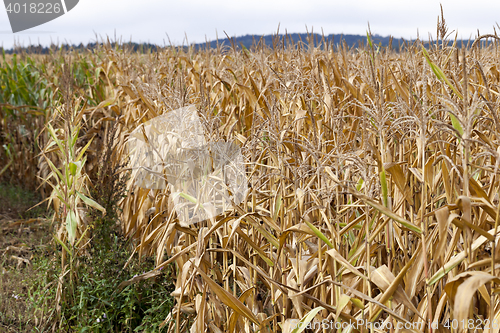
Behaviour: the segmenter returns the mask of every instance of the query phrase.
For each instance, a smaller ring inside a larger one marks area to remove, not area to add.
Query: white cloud
[[[205,35],[209,41],[215,38],[217,30],[220,39],[225,37],[224,31],[233,36],[248,34],[268,34],[276,32],[279,23],[281,32],[306,32],[306,27],[320,33],[322,28],[325,33],[365,34],[369,21],[373,33],[398,37],[415,38],[418,30],[422,38],[427,38],[429,32],[435,37],[437,17],[440,13],[439,2],[443,4],[446,20],[451,30],[458,29],[459,37],[468,38],[477,34],[477,28],[482,33],[492,33],[500,7],[500,2],[494,2],[481,0],[475,1],[473,7],[468,1],[434,0],[411,1],[407,0],[358,1],[280,0],[231,1],[225,0],[205,1],[197,0],[177,1],[151,0],[81,0],[74,9],[62,17],[43,25],[15,35],[11,33],[6,11],[0,7],[0,45],[11,48],[14,38],[25,45],[31,42],[40,42],[46,46],[52,41],[79,43],[85,43],[95,40],[95,35],[113,37],[116,29],[116,35],[128,41],[162,43],[168,33],[173,43],[182,43],[186,34],[190,42],[205,42]]]

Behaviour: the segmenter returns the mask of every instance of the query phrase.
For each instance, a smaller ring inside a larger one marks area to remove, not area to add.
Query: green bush
[[[92,250],[92,254],[82,261],[77,271],[79,279],[76,284],[71,303],[63,304],[63,315],[67,328],[77,332],[116,332],[149,331],[155,327],[158,332],[158,326],[168,315],[174,302],[170,294],[174,289],[172,282],[171,267],[167,268],[165,273],[154,280],[143,281],[126,287],[120,292],[116,292],[118,285],[123,281],[150,270],[154,268],[154,261],[150,258],[141,261],[135,257],[125,269],[122,269],[130,254],[130,247],[124,239],[115,235],[111,243],[104,246],[95,246]]]

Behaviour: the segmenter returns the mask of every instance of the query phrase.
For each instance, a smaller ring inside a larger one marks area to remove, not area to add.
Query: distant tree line
[[[277,49],[291,47],[307,47],[312,44],[316,47],[326,48],[342,45],[349,47],[363,47],[367,44],[368,40],[366,35],[337,34],[323,35],[315,33],[311,34],[303,33],[292,33],[294,34],[266,35],[248,35],[211,41],[205,43],[177,46],[183,48],[191,47],[197,49],[202,49],[209,48],[225,50],[232,48],[240,49],[244,48],[248,49],[269,48]],[[16,46],[10,49],[4,49],[0,46],[0,52],[4,52],[7,54],[19,53],[40,54],[47,54],[61,50],[92,50],[103,43],[89,43],[85,45],[81,43],[78,45],[72,45],[68,44],[45,46],[37,45],[32,45],[24,47],[20,46]],[[415,40],[406,40],[402,38],[393,38],[389,36],[384,37],[379,35],[372,35],[371,40],[374,47],[390,47],[397,50],[415,42]],[[155,52],[170,45],[159,46],[155,44],[127,42],[128,43],[109,42],[114,47],[118,47],[141,53]],[[471,40],[458,40],[457,45],[471,46]],[[436,45],[434,41],[428,42],[423,43],[426,48],[430,44]],[[450,46],[454,43],[452,39],[444,42]],[[488,42],[482,41],[483,46]],[[444,44],[440,40],[439,45]]]
[[[16,46],[12,48],[8,49],[4,49],[0,46],[0,52],[4,52],[7,54],[19,53],[40,54],[49,54],[58,51],[63,50],[67,51],[71,49],[78,51],[91,50],[95,49],[98,45],[102,45],[104,43],[89,43],[85,45],[82,42],[78,45],[65,44],[57,45],[54,44],[50,46],[35,45],[25,46]],[[160,47],[154,44],[148,43],[135,43],[131,42],[123,43],[118,43],[114,42],[110,44],[114,47],[119,46],[120,48],[124,48],[143,53],[158,50]]]

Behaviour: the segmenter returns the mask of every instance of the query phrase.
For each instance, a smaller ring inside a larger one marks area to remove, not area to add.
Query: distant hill
[[[336,46],[342,43],[346,45],[350,48],[366,45],[367,41],[367,35],[336,34],[332,34],[325,36],[319,34],[293,33],[294,34],[276,35],[249,35],[215,40],[205,43],[191,44],[195,49],[216,48],[226,49],[235,46],[238,50],[242,47],[249,49],[262,47],[281,48],[291,46],[307,46],[310,44],[323,47],[330,46]],[[6,54],[21,53],[47,54],[62,48],[66,50],[71,48],[76,50],[93,49],[99,44],[95,43],[89,43],[85,45],[81,43],[78,45],[73,45],[65,44],[58,46],[45,47],[39,46],[18,47],[4,50],[0,47],[0,54],[3,50]],[[396,50],[408,43],[412,43],[416,40],[406,40],[402,38],[394,38],[386,36],[375,35],[371,37],[373,45],[385,47],[390,46]],[[122,43],[118,46],[130,49],[136,52],[143,52],[156,51],[163,48],[163,46],[147,43],[130,43]],[[469,45],[470,41],[458,41],[458,45]],[[424,41],[424,45],[427,47],[429,43]],[[116,46],[115,42],[110,44]],[[453,41],[449,41],[450,46]],[[187,46],[178,46],[183,47],[187,48]]]
[[[223,46],[241,48],[242,46],[248,49],[255,47],[260,47],[264,45],[273,48],[279,48],[286,47],[290,45],[300,45],[306,46],[311,45],[325,47],[325,45],[330,45],[337,46],[341,43],[346,45],[350,48],[355,47],[361,47],[367,44],[367,35],[335,34],[326,35],[301,33],[295,33],[283,35],[248,35],[223,39],[206,43],[195,44],[194,46],[198,48],[206,48],[207,44],[211,48],[215,48]],[[413,43],[417,40],[406,40],[403,38],[395,38],[388,36],[376,35],[371,36],[372,44],[376,46],[386,47],[390,46],[396,50],[410,43]],[[457,40],[457,45],[461,45],[470,46],[473,40]],[[429,41],[422,42],[426,48],[429,46]],[[448,40],[448,45],[452,45],[454,40]],[[483,40],[481,45],[485,46],[487,42]],[[435,40],[430,42],[434,44]]]
[[[332,34],[324,36],[319,34],[294,33],[283,35],[266,35],[262,36],[256,35],[248,35],[230,38],[230,39],[225,38],[218,41],[212,41],[208,43],[209,47],[214,48],[224,45],[230,47],[234,46],[238,48],[242,46],[248,49],[265,45],[272,48],[279,48],[285,46],[302,44],[303,45],[313,44],[317,46],[329,44],[330,45],[337,45],[342,42],[349,47],[355,47],[366,44],[367,40],[367,35],[336,34]],[[397,47],[404,44],[405,40],[401,38],[396,39],[389,37],[374,35],[371,39],[375,45],[388,46],[392,43],[392,47]],[[199,43],[194,46],[203,48],[207,46],[207,43]]]

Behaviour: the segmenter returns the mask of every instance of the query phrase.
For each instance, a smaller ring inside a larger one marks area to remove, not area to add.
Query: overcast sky
[[[96,36],[103,37],[116,35],[126,41],[157,43],[163,45],[164,41],[168,42],[167,34],[173,44],[183,44],[186,35],[189,43],[215,39],[218,33],[219,38],[225,38],[225,31],[230,37],[248,34],[271,34],[276,32],[279,24],[281,32],[305,32],[312,29],[316,32],[354,34],[365,34],[369,21],[372,33],[384,36],[391,35],[395,37],[415,38],[418,31],[421,38],[427,39],[430,32],[435,38],[437,17],[440,13],[439,2],[443,5],[446,22],[451,30],[458,30],[459,38],[468,38],[477,34],[477,29],[482,34],[494,32],[493,28],[500,19],[500,1],[424,0],[349,0],[345,1],[297,0],[263,0],[245,1],[213,0],[209,1],[195,0],[174,1],[158,0],[81,0],[76,7],[63,16],[45,24],[16,34],[12,33],[5,7],[0,7],[0,46],[10,49],[15,41],[25,46],[31,43],[47,45],[53,42],[87,43],[96,40]]]

